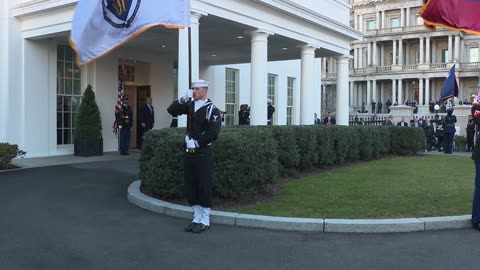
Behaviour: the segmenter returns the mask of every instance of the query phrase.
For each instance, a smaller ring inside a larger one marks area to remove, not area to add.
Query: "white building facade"
[[[75,65],[75,56],[68,43],[71,23],[77,0],[11,0],[0,2],[0,56],[4,64],[0,68],[0,141],[18,144],[30,157],[69,154],[73,153],[73,137],[74,121],[83,91],[89,83],[93,87],[101,113],[105,151],[117,151],[117,140],[111,129],[114,118],[114,107],[116,102],[119,66],[124,64],[125,89],[135,113],[146,97],[151,95],[156,112],[155,129],[169,127],[171,119],[166,110],[171,101],[184,93],[189,83],[188,60],[188,30],[176,30],[159,27],[150,29],[114,52],[90,64],[80,67]],[[209,96],[220,109],[227,111],[227,124],[235,124],[240,104],[246,103],[251,106],[251,124],[266,125],[266,100],[272,98],[276,105],[275,124],[313,124],[313,113],[320,111],[321,67],[320,57],[336,59],[337,123],[348,125],[349,87],[348,62],[351,42],[361,38],[361,33],[349,26],[351,7],[346,0],[324,0],[319,8],[317,1],[261,0],[192,0],[191,30],[192,34],[192,79],[205,79],[210,81]],[[131,146],[136,147],[137,136],[134,128]]]

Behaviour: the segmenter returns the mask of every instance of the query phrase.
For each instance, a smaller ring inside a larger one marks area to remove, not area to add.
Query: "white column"
[[[381,28],[384,29],[385,27],[385,19],[386,15],[385,13],[386,11],[385,10],[381,11],[382,13],[381,18],[382,16],[381,23]]]
[[[354,105],[353,103],[354,99],[354,87],[353,89],[354,82],[352,81],[350,82],[349,83],[349,97],[350,95],[349,102],[349,107],[355,106]]]
[[[410,52],[410,43],[406,43],[405,46],[405,65],[410,65],[410,56],[408,52]]]
[[[430,41],[430,37],[426,37],[426,56],[425,63],[430,64],[431,62],[431,56]]]
[[[358,53],[359,55],[358,51],[358,48],[354,48],[354,57],[353,55],[354,59],[354,69],[357,69],[358,67]]]
[[[424,63],[424,37],[420,37],[419,39],[420,47],[419,45],[419,50],[420,56],[419,63],[422,64]]]
[[[385,66],[385,46],[382,44],[380,48],[380,66]]]
[[[376,14],[376,21],[375,25],[376,29],[380,29],[380,22],[381,24],[380,19],[380,11],[377,11]]]
[[[450,34],[448,37],[448,62],[452,62],[453,61],[453,57],[452,42],[452,37]]]
[[[372,43],[370,42],[368,43],[367,52],[367,66],[371,66],[372,64],[372,60],[371,62],[372,56]]]
[[[377,82],[378,81],[374,80],[372,82],[372,100],[373,100],[377,103],[378,103],[377,90]]]
[[[406,27],[410,26],[410,7],[407,7],[406,10],[406,21],[405,25]]]
[[[359,31],[363,32],[363,14],[360,14],[359,17]]]
[[[385,86],[384,81],[381,81],[380,86],[380,95],[381,93],[380,101],[384,104],[386,103],[385,96]]]
[[[9,61],[9,13],[10,9],[9,6],[8,1],[0,1],[0,40],[2,44],[0,46],[0,59],[2,59],[3,65],[0,65],[0,124],[0,142],[7,142],[8,124],[9,109]]]
[[[396,79],[392,79],[392,104],[396,104],[394,103],[400,104],[400,102],[395,102],[399,100],[395,98],[396,96],[397,81]]]
[[[313,119],[314,111],[314,99],[311,98],[314,96],[314,67],[315,51],[315,47],[311,45],[306,45],[301,47],[301,85],[300,94],[301,98],[300,111],[300,121],[301,125],[310,125],[314,124]],[[348,64],[347,67],[348,70]],[[348,77],[347,80],[348,83]]]
[[[349,56],[337,56],[337,85],[336,108],[336,121],[337,125],[343,125],[348,126],[349,123],[348,118],[349,114],[348,99],[349,98],[348,91],[348,82],[349,78],[348,69],[348,62]]]
[[[199,20],[202,15],[198,13],[192,12],[191,15],[191,39],[192,37],[191,44],[191,56],[192,76],[192,81],[199,80],[199,26]]]
[[[398,94],[399,104],[403,104],[403,83],[402,79],[398,79]]]
[[[271,33],[260,29],[251,32],[252,39],[251,40],[251,80],[250,95],[251,113],[250,115],[251,125],[267,125],[267,81],[268,43],[268,37]]]
[[[359,29],[358,26],[358,20],[359,22],[358,17],[360,15],[355,14],[354,17],[354,27],[357,31]]]
[[[363,49],[361,46],[359,49],[359,68],[363,68],[364,67],[363,60]]]
[[[426,78],[425,81],[425,103],[424,103],[425,105],[429,103],[430,99],[430,78]]]
[[[179,30],[178,51],[178,69],[177,74],[178,94],[177,98],[184,96],[186,91],[190,87],[189,76],[189,69],[188,46],[188,32],[187,28]],[[186,127],[186,123],[187,119],[186,115],[182,115],[178,117],[178,127]]]
[[[423,78],[419,78],[419,101],[418,99],[419,105],[423,105],[424,103],[424,98],[423,100],[424,96],[423,92],[424,86],[424,80]]]
[[[378,44],[375,42],[373,42],[373,59],[372,63],[374,66],[378,66]]]
[[[403,27],[405,26],[404,19],[405,21],[405,10],[406,9],[402,8],[399,10],[401,11],[400,14],[401,12],[400,17],[400,26]]]
[[[366,107],[369,108],[371,103],[371,80],[367,80],[367,95],[365,103],[366,103]]]
[[[432,63],[437,63],[436,54],[436,44],[434,41],[431,45],[432,49],[431,60]]]
[[[401,38],[399,41],[399,52],[398,63],[399,65],[403,65],[404,64],[403,57],[403,41]]]
[[[392,61],[393,65],[397,65],[397,61],[396,57],[397,53],[397,48],[396,43],[397,45],[397,40],[393,40],[393,48],[392,57],[393,57]]]
[[[456,35],[455,38],[454,59],[454,61],[459,62],[460,58],[459,56],[460,54],[460,36],[458,35]]]

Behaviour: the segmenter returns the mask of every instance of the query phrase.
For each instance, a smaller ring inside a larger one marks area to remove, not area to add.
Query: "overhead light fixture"
[[[243,39],[245,37],[240,35],[235,38],[239,39]]]
[[[281,50],[288,50],[288,48],[286,47],[282,47]]]
[[[165,45],[160,46],[163,48],[164,48],[167,46]]]
[[[216,57],[216,54],[213,54],[210,56],[215,57]]]

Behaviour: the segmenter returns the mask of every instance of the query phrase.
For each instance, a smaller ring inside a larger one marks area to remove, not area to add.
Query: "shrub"
[[[11,163],[11,160],[17,157],[23,157],[26,153],[25,151],[21,150],[18,149],[18,145],[14,144],[4,143],[0,143],[0,163],[9,164]]]
[[[278,176],[286,173],[300,171],[309,171],[315,166],[342,164],[349,161],[376,159],[388,153],[403,155],[414,154],[424,149],[424,133],[422,129],[406,127],[386,126],[355,126],[349,127],[337,126],[237,126],[223,128],[217,140],[212,146],[214,161],[214,196],[225,198],[238,198],[253,195],[263,190],[276,181]],[[155,194],[166,198],[183,196],[183,149],[185,128],[155,130],[146,134],[140,160],[140,175],[143,187]]]
[[[88,85],[83,95],[81,103],[79,108],[79,112],[75,120],[75,125],[74,134],[75,138],[84,139],[97,139],[102,137],[102,127],[101,123],[100,112],[95,100],[95,94],[92,89],[91,85]]]
[[[454,140],[456,144],[467,144],[467,140],[465,136],[455,136]]]

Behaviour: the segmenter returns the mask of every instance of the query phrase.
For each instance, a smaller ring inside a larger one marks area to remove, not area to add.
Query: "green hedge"
[[[256,194],[278,180],[279,176],[302,171],[307,172],[317,167],[342,164],[358,160],[368,160],[377,159],[387,154],[400,155],[411,155],[423,150],[425,146],[424,131],[419,128],[388,126],[262,126],[255,127],[244,126],[223,128],[217,140],[213,143],[214,161],[214,195],[223,198],[239,198]],[[140,176],[143,188],[158,196],[166,198],[179,197],[183,196],[183,147],[185,128],[174,128],[150,131],[146,134],[140,160]]]
[[[10,164],[12,159],[15,158],[19,156],[23,157],[26,153],[25,151],[18,149],[18,145],[14,144],[4,143],[0,143],[0,163],[6,164]]]

